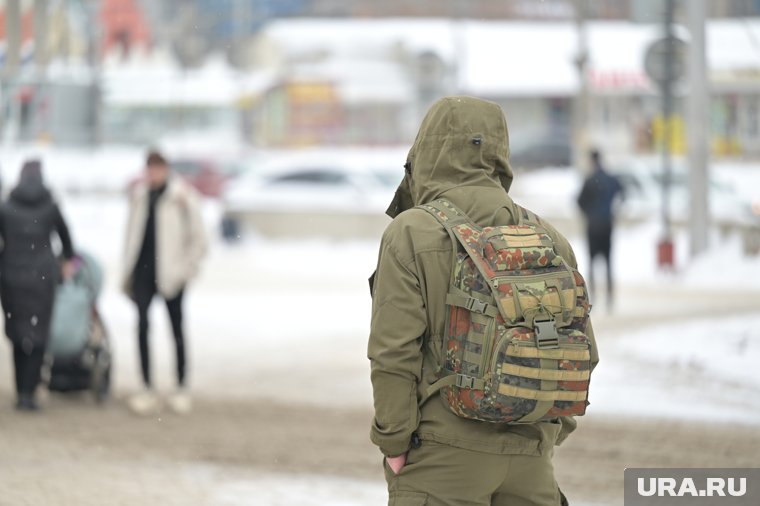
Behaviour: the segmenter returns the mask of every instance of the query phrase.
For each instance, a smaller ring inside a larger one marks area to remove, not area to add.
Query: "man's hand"
[[[402,469],[406,464],[407,457],[407,453],[405,453],[395,457],[386,457],[386,461],[389,467],[390,467],[394,474],[398,475]]]

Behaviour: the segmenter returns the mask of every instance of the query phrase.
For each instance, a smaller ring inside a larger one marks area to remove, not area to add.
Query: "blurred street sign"
[[[686,75],[686,70],[688,50],[687,43],[677,37],[671,36],[670,38],[664,37],[652,43],[648,48],[645,54],[644,65],[647,76],[653,81],[661,86],[667,82],[674,83],[683,79]],[[672,55],[670,68],[667,66],[669,45],[672,51]]]

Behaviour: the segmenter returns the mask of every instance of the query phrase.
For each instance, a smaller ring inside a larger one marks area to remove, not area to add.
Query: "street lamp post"
[[[705,32],[706,0],[690,0],[686,2],[688,24],[690,33],[689,60],[688,70],[689,74],[688,119],[688,144],[690,207],[689,223],[690,229],[690,250],[692,257],[698,256],[708,248],[709,226],[710,221],[708,188],[709,174],[708,160],[709,156],[709,146],[707,104],[709,99],[708,88],[708,79],[706,69]]]
[[[578,72],[579,84],[579,90],[576,99],[576,107],[574,112],[573,161],[576,170],[583,170],[585,167],[589,141],[588,131],[589,115],[589,83],[587,70],[589,58],[589,54],[587,30],[587,9],[586,0],[576,0],[575,11],[575,21],[578,40],[577,53],[575,59],[575,64]]]
[[[674,55],[675,47],[675,40],[673,32],[674,10],[674,0],[666,0],[664,22],[664,39],[665,43],[664,60],[664,78],[661,82],[662,94],[663,122],[662,126],[663,130],[662,157],[663,164],[662,183],[662,211],[663,235],[658,245],[658,265],[662,268],[672,269],[674,265],[674,247],[672,235],[672,227],[670,215],[670,191],[672,176],[672,159],[671,155],[672,133],[673,95],[672,90],[675,77],[674,67],[675,63]]]

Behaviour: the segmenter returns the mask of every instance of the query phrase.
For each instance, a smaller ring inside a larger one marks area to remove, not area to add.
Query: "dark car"
[[[533,169],[551,167],[568,167],[572,165],[573,155],[569,136],[559,133],[552,136],[548,136],[536,139],[522,145],[517,145],[512,148],[510,155],[510,163],[512,167],[518,170],[523,169]]]

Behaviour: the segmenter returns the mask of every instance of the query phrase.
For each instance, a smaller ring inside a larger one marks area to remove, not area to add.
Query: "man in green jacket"
[[[559,506],[563,500],[555,479],[551,460],[554,446],[560,444],[577,426],[571,416],[530,424],[490,423],[462,418],[451,412],[438,395],[426,396],[427,389],[439,378],[445,323],[448,316],[446,301],[454,255],[451,237],[429,212],[412,207],[445,197],[481,227],[538,221],[554,241],[556,251],[575,269],[577,261],[567,240],[546,222],[513,202],[508,194],[513,175],[508,160],[508,131],[503,113],[499,105],[468,97],[450,97],[437,101],[428,112],[407,158],[406,174],[387,213],[394,218],[383,235],[373,287],[372,321],[368,348],[375,412],[370,438],[383,452],[390,505],[459,505]],[[599,361],[590,323],[587,332],[591,346],[592,367]]]

